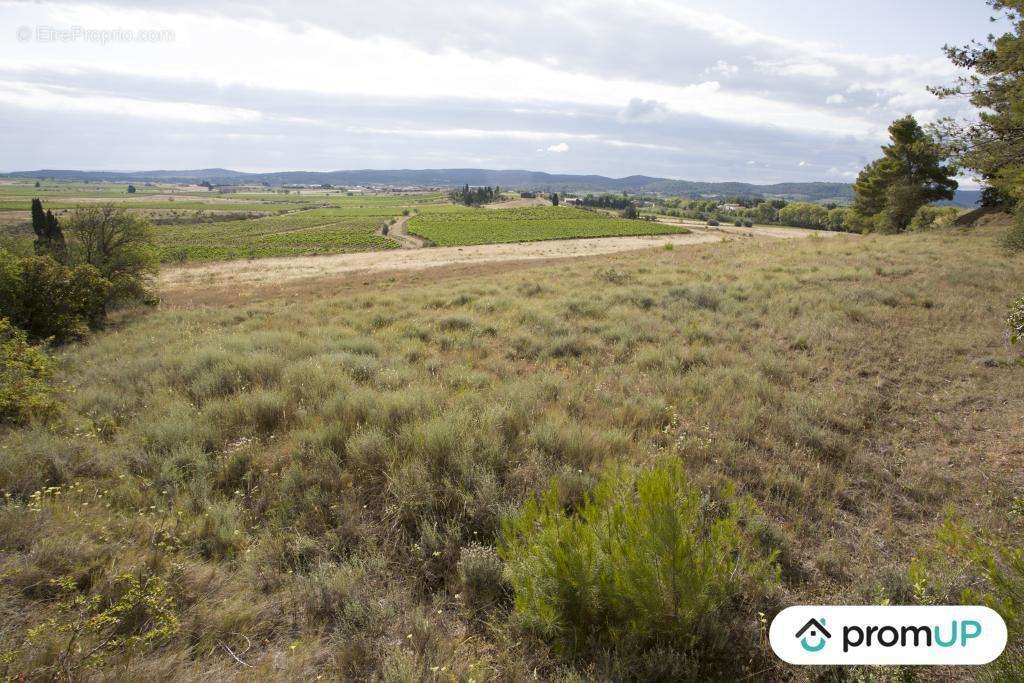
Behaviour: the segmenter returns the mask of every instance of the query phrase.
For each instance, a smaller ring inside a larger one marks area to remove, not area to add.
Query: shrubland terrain
[[[1024,446],[1024,133],[1024,0],[989,0],[1005,33],[945,51],[962,78],[930,89],[940,97],[966,97],[978,115],[921,125],[911,114],[892,122],[887,142],[842,198],[824,185],[798,197],[713,191],[673,195],[659,179],[626,178],[654,196],[626,196],[621,182],[590,176],[598,195],[561,197],[557,186],[532,185],[517,196],[463,176],[473,169],[409,172],[438,190],[333,188],[322,174],[273,174],[228,180],[231,171],[159,172],[115,185],[123,176],[48,172],[0,182],[0,670],[8,680],[735,680],[1024,680]],[[972,669],[788,667],[768,649],[766,628],[778,610],[793,604],[989,604],[1008,624],[1009,646],[995,663]],[[981,208],[966,214],[937,203],[953,201],[965,173],[982,183]]]
[[[476,680],[729,677],[754,680],[841,674],[790,670],[767,651],[764,617],[787,603],[956,603],[966,587],[1000,600],[975,560],[984,539],[1020,544],[1023,366],[1006,333],[1006,309],[1020,294],[1024,262],[997,246],[1001,225],[984,228],[772,242],[759,239],[578,259],[572,265],[492,266],[486,280],[457,270],[306,284],[280,297],[271,293],[241,302],[115,314],[107,331],[57,351],[59,397],[47,420],[5,429],[0,450],[1,663],[7,676],[119,678]],[[650,569],[686,562],[686,587]],[[884,675],[965,678],[978,672],[906,672]]]

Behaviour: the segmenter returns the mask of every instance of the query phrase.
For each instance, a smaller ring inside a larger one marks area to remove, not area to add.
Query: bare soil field
[[[276,258],[223,262],[165,268],[159,276],[159,289],[164,293],[182,289],[256,286],[360,272],[380,272],[427,269],[446,266],[579,257],[646,249],[696,245],[747,237],[778,239],[798,238],[811,236],[834,237],[844,234],[787,228],[738,228],[738,235],[725,230],[695,232],[691,234],[558,240],[527,243],[516,243],[400,250],[383,252]]]
[[[484,205],[483,208],[492,209],[503,209],[528,207],[551,206],[551,201],[544,198],[537,197],[533,198],[524,198],[500,202],[496,202]]]

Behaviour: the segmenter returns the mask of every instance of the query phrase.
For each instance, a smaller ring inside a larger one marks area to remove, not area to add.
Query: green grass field
[[[646,221],[618,219],[604,214],[571,207],[541,207],[502,209],[455,209],[438,212],[425,210],[409,221],[409,232],[422,237],[439,246],[451,246],[593,237],[628,236],[688,232],[685,228]]]

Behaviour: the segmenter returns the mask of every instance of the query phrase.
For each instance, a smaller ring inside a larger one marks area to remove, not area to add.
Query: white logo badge
[[[1005,621],[994,610],[979,606],[797,606],[785,609],[776,616],[770,627],[769,638],[773,650],[783,661],[798,665],[981,665],[993,661],[1002,653],[1008,639]]]

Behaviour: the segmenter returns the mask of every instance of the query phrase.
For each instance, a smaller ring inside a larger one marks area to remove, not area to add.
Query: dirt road
[[[403,249],[418,249],[427,246],[426,241],[421,237],[409,234],[407,224],[412,216],[406,215],[398,218],[396,222],[389,227],[387,235],[399,243]],[[379,229],[375,232],[379,235],[383,235],[383,229]]]
[[[428,269],[433,267],[579,257],[670,246],[674,247],[717,242],[733,239],[756,238],[782,239],[806,237],[814,233],[827,238],[842,234],[789,228],[726,228],[718,230],[695,230],[690,234],[557,240],[521,243],[411,249],[336,255],[269,258],[170,267],[162,270],[158,279],[159,289],[164,291],[203,287],[255,286],[344,274]]]

